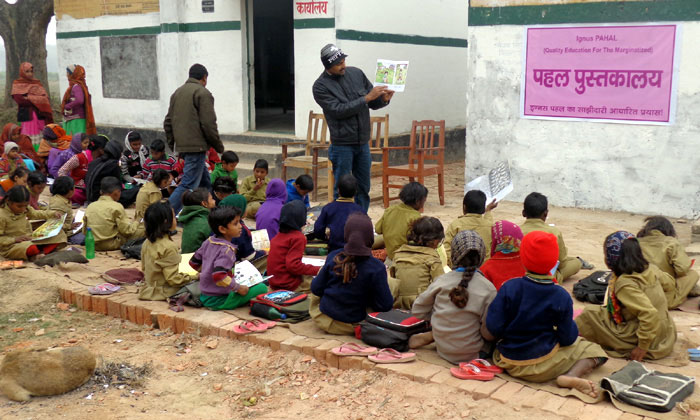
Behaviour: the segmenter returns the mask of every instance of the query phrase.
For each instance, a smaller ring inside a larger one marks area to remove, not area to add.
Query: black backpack
[[[386,312],[377,312],[369,313],[364,321],[361,322],[355,329],[355,336],[366,344],[380,348],[392,348],[403,353],[409,349],[408,342],[411,335],[431,330],[429,322],[414,317],[409,311],[396,308]]]
[[[597,271],[582,279],[573,286],[573,293],[576,298],[581,301],[597,304],[602,304],[604,300],[610,277],[612,273],[609,271]]]

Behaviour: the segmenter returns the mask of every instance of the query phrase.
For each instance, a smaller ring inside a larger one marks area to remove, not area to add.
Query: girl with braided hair
[[[431,321],[432,332],[413,335],[409,341],[409,347],[417,348],[435,341],[438,354],[447,361],[456,364],[469,361],[484,355],[480,353],[485,343],[480,331],[481,325],[485,319],[488,307],[496,295],[496,288],[478,270],[485,257],[486,251],[483,239],[474,231],[468,230],[457,233],[452,242],[451,262],[455,270],[442,275],[429,285],[426,290],[417,297],[411,311],[414,316]]]
[[[390,310],[394,302],[387,279],[386,269],[383,263],[372,256],[371,249],[374,242],[374,234],[371,220],[366,214],[357,212],[349,216],[344,228],[345,246],[329,254],[323,267],[311,283],[311,297],[309,313],[318,327],[331,334],[350,335],[354,334],[354,325],[366,319],[368,307],[374,311],[383,312]]]

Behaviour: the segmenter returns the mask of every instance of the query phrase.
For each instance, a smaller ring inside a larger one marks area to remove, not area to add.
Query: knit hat
[[[372,255],[372,250],[371,248],[374,243],[374,232],[371,219],[365,213],[357,212],[352,214],[347,218],[344,230],[344,239],[346,243],[344,247],[345,254],[353,256],[367,257]]]
[[[247,206],[247,200],[243,195],[239,194],[231,194],[220,201],[219,206],[222,207],[235,207],[240,209],[243,215],[244,214]]]
[[[11,150],[16,148],[17,149],[19,150],[19,146],[14,142],[9,141],[4,143],[4,154],[7,155]]]
[[[301,230],[306,223],[306,208],[303,202],[299,200],[294,200],[285,204],[281,209],[279,223],[280,227],[283,226],[296,230]]]
[[[73,64],[66,67],[67,72],[71,74],[74,72],[75,72],[76,66],[77,65]]]
[[[550,233],[539,231],[533,231],[524,236],[522,241],[520,253],[521,261],[527,271],[537,274],[548,274],[555,266],[559,257],[559,250],[556,236]]]
[[[471,230],[457,232],[451,243],[451,261],[453,267],[458,267],[459,264],[468,252],[475,250],[479,253],[479,262],[476,266],[480,266],[485,257],[486,251],[485,245],[479,234]]]
[[[606,263],[608,267],[612,267],[616,264],[620,257],[621,252],[622,244],[626,239],[635,238],[634,235],[626,231],[617,231],[607,237],[604,245],[605,251],[605,255]]]
[[[334,44],[326,44],[321,50],[321,60],[325,68],[328,69],[339,63],[343,59],[348,56]]]

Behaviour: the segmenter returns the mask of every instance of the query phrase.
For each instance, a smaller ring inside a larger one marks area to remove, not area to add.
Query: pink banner
[[[676,25],[649,25],[645,26],[620,26],[527,28],[525,75],[522,103],[522,116],[536,118],[572,118],[592,120],[614,120],[624,122],[641,122],[668,123],[672,121],[673,112],[672,108],[674,67],[674,52],[676,44]]]

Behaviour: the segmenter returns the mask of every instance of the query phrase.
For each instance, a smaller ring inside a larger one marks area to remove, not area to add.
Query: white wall
[[[603,123],[532,120],[519,118],[519,107],[522,66],[523,26],[481,26],[469,28],[469,61],[467,69],[467,112],[466,181],[483,174],[499,160],[510,160],[515,189],[507,199],[519,202],[531,191],[538,191],[548,196],[550,203],[557,205],[614,210],[694,218],[700,216],[700,184],[696,171],[700,164],[700,155],[696,153],[700,144],[700,80],[697,76],[697,69],[700,64],[700,51],[695,40],[700,39],[700,22],[682,23],[682,37],[676,121],[672,126],[653,126]]]

